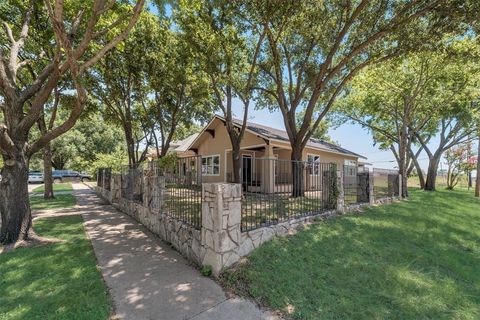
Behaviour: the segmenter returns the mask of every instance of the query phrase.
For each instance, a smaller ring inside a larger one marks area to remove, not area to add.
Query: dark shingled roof
[[[286,131],[250,122],[247,122],[247,129],[258,134],[267,139],[271,139],[289,142],[288,135]],[[311,138],[307,144],[307,147],[323,150],[329,152],[340,153],[354,156],[362,158],[367,159],[366,157],[348,150],[337,145],[327,142],[323,140]],[[244,121],[237,119],[233,119],[233,121],[236,125],[241,126]],[[223,120],[220,116],[219,118]]]

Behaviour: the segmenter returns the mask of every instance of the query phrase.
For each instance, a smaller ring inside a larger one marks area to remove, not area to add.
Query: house
[[[199,134],[200,133],[195,133],[191,135],[182,140],[177,141],[173,141],[170,143],[169,152],[173,152],[176,153],[179,158],[182,158],[191,157],[196,155],[193,151],[189,150],[189,147],[194,140],[196,139]],[[147,153],[147,157],[150,161],[157,158],[157,153],[156,149],[149,149]],[[160,153],[161,149],[161,147],[159,151]]]
[[[249,183],[251,189],[261,187],[268,192],[276,192],[281,185],[283,190],[289,191],[285,186],[291,186],[292,180],[291,146],[286,132],[281,130],[258,124],[248,122],[241,146],[241,178],[244,183]],[[201,169],[203,182],[232,182],[232,146],[225,125],[225,119],[216,115],[208,124],[193,140],[187,149],[202,157]],[[321,177],[323,169],[322,165],[333,163],[340,169],[345,165],[357,167],[359,158],[367,159],[360,155],[333,144],[317,139],[310,139],[303,152],[302,160],[309,165],[305,166],[304,180],[307,189],[311,189],[321,182]],[[241,120],[234,120],[234,124],[240,128],[242,124]]]

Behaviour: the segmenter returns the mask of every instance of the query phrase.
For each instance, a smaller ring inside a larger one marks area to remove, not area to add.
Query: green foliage
[[[443,47],[435,52],[422,52],[395,59],[381,65],[371,67],[363,71],[351,82],[347,94],[337,105],[340,111],[371,130],[375,141],[380,144],[383,149],[389,148],[393,143],[398,142],[399,131],[405,125],[410,135],[431,136],[437,134],[441,128],[440,123],[444,118],[448,124],[461,122],[466,130],[472,122],[475,110],[471,108],[471,102],[480,94],[479,87],[478,67],[475,62],[466,56],[466,52],[477,50],[475,44],[467,38],[461,41],[445,42]]]
[[[479,201],[471,193],[455,191],[440,191],[436,193],[415,190],[408,201],[366,209],[362,215],[352,214],[318,223],[289,237],[277,238],[261,246],[250,255],[246,263],[227,275],[227,283],[235,287],[240,294],[246,294],[269,307],[281,310],[296,319],[424,319],[428,318],[443,319],[478,319],[480,300],[480,275],[477,262],[480,258],[480,220]]]
[[[246,13],[242,14],[258,33],[262,30],[266,30],[267,38],[261,52],[260,92],[257,105],[282,112],[292,147],[302,149],[323,119],[328,116],[337,97],[342,95],[343,89],[366,66],[377,64],[406,52],[436,48],[436,42],[444,33],[452,31],[465,32],[465,28],[459,28],[460,23],[445,18],[440,4],[410,1],[346,1],[283,1],[282,5],[269,1],[252,1],[245,3],[242,7]]]
[[[447,184],[446,189],[453,190],[458,184],[462,174],[473,171],[476,166],[472,163],[468,162],[473,153],[472,142],[468,142],[448,149],[445,153],[445,159],[447,166]]]
[[[97,155],[97,159],[88,167],[88,172],[93,173],[91,174],[96,174],[100,168],[112,168],[112,173],[120,173],[124,165],[128,163],[128,158],[125,151],[122,149],[118,148],[111,153],[105,153]]]
[[[150,102],[148,111],[156,121],[160,135],[160,141],[163,153],[166,144],[172,141],[179,131],[189,130],[195,127],[196,122],[203,123],[211,119],[213,115],[214,105],[210,80],[205,70],[204,65],[199,59],[194,47],[185,39],[185,35],[177,30],[170,30],[165,28],[161,30],[163,37],[149,43],[151,54],[146,56],[146,79],[149,93],[154,97]]]
[[[142,160],[142,152],[137,152],[140,147],[148,148],[154,141],[155,118],[152,112],[150,97],[152,93],[149,87],[147,73],[150,67],[150,59],[157,55],[162,55],[164,51],[163,46],[166,39],[166,26],[153,15],[144,11],[129,37],[118,46],[110,51],[99,64],[95,66],[95,72],[91,72],[88,84],[89,91],[95,99],[106,121],[122,129],[122,137],[128,157],[126,163],[135,163]],[[159,73],[154,76],[161,77],[164,75]],[[159,48],[163,51],[156,52]]]
[[[76,170],[82,172],[86,171],[92,173],[92,165],[96,162],[99,155],[116,153],[118,155],[123,147],[122,139],[123,133],[116,125],[106,123],[104,119],[100,113],[94,112],[86,115],[68,132],[51,142],[52,162],[54,169],[67,169]],[[32,157],[30,164],[30,170],[43,170],[42,152],[39,152]],[[64,121],[67,114],[62,113],[57,116],[59,122]]]
[[[213,271],[212,266],[208,265],[204,265],[206,266],[202,266],[201,273],[202,275],[206,277],[210,277],[211,276]]]
[[[81,215],[64,217],[40,219],[34,221],[35,232],[41,236],[57,238],[63,242],[38,247],[20,248],[0,255],[0,318],[5,320],[28,319],[108,319],[112,308],[112,303],[97,265],[90,241],[86,238]]]
[[[158,167],[163,170],[170,172],[175,172],[177,169],[179,157],[178,156],[175,152],[170,152],[172,153],[167,153],[166,155],[161,157],[156,160],[157,162]]]

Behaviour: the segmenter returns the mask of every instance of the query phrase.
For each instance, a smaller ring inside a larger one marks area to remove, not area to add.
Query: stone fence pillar
[[[222,269],[232,265],[240,259],[239,253],[241,241],[241,201],[242,193],[241,184],[219,183],[204,183],[202,193],[203,200],[202,205],[202,217],[201,244],[205,250],[205,254],[202,263],[205,266],[211,266],[214,276],[218,276]]]
[[[112,174],[110,184],[111,182],[111,203],[113,203],[118,202],[118,201],[121,197],[121,175],[119,174]]]
[[[369,172],[369,203],[370,205],[374,205],[375,203],[374,186],[374,176],[372,171],[370,174]]]
[[[338,195],[337,200],[336,209],[339,214],[343,214],[345,211],[345,203],[344,198],[345,196],[343,178],[343,174],[342,170],[337,170],[337,177]]]

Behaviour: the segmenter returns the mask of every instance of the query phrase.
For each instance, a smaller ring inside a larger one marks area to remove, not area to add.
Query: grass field
[[[34,210],[57,209],[74,207],[76,204],[76,199],[74,195],[70,194],[59,194],[61,195],[56,195],[54,199],[50,199],[46,200],[42,196],[38,196],[30,197],[30,201],[31,209]]]
[[[465,191],[442,191],[430,193],[417,190],[411,192],[411,198],[407,201],[373,208],[360,215],[349,215],[322,222],[287,238],[279,238],[267,243],[253,252],[246,263],[234,270],[227,271],[223,276],[224,283],[243,295],[252,297],[261,303],[284,312],[297,319],[480,319],[480,200]]]
[[[35,221],[35,231],[42,236],[52,237],[64,240],[64,242],[40,247],[22,248],[6,253],[0,254],[0,320],[41,319],[107,319],[110,313],[112,305],[100,273],[96,266],[96,262],[91,245],[86,237],[81,216],[64,217],[40,219]]]
[[[57,191],[72,191],[73,189],[72,185],[69,183],[59,183],[57,184],[53,184],[53,188],[54,192]],[[44,185],[43,185],[33,189],[33,192],[38,193],[43,193],[44,191]]]

